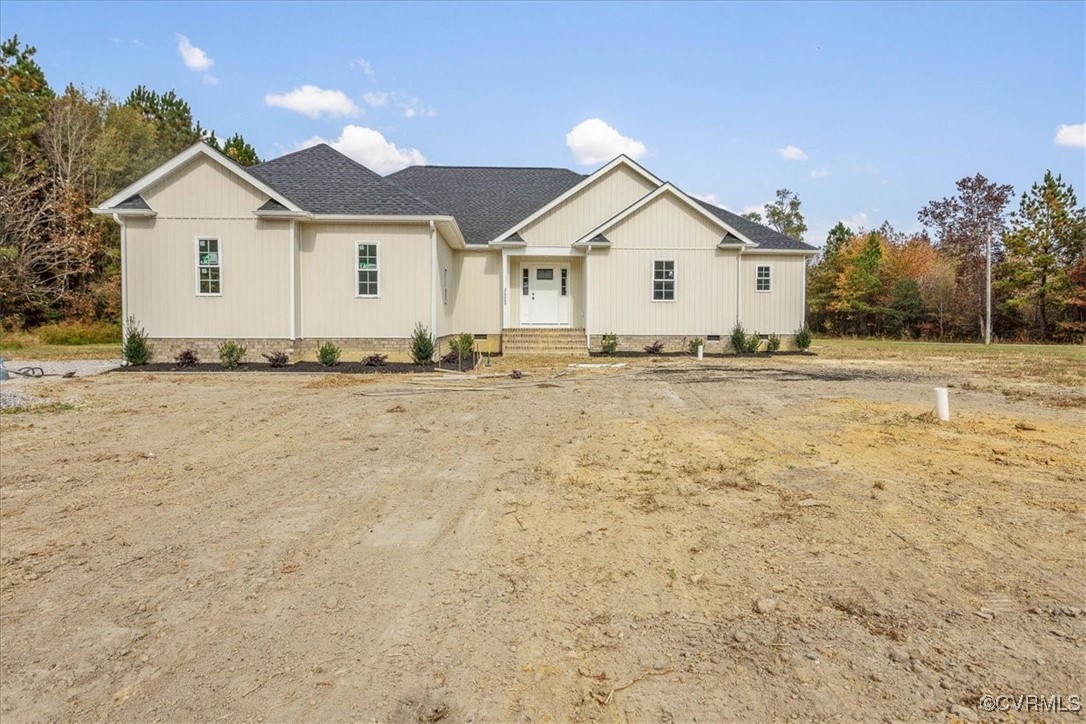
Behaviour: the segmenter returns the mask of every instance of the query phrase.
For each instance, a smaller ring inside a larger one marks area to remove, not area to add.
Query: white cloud
[[[810,174],[812,178],[826,178],[830,176],[830,172],[829,168],[824,166],[820,168],[811,170]]]
[[[412,96],[408,96],[393,92],[392,97],[397,106],[401,111],[404,117],[409,119],[419,117],[432,117],[436,116],[436,110],[422,103],[419,98]]]
[[[1061,124],[1058,128],[1054,141],[1057,145],[1069,147],[1086,148],[1086,123],[1082,124],[1070,125]]]
[[[350,63],[350,67],[360,69],[371,82],[376,82],[376,74],[371,64],[365,58],[360,58]]]
[[[785,160],[800,161],[805,161],[809,159],[809,157],[803,150],[796,146],[792,145],[789,145],[782,148],[778,149],[778,155]]]
[[[592,165],[609,161],[619,155],[624,154],[633,159],[637,159],[645,155],[647,151],[646,146],[640,141],[624,136],[598,117],[582,121],[571,129],[566,135],[566,143],[573,154],[576,163],[582,165]]]
[[[854,232],[858,232],[862,229],[867,229],[869,225],[869,218],[867,213],[863,212],[859,212],[846,219],[839,219],[840,222],[845,224],[850,229]]]
[[[363,100],[372,107],[381,107],[387,104],[389,94],[386,92],[367,92],[363,94]]]
[[[185,35],[178,35],[178,44],[177,49],[185,64],[190,70],[197,71],[205,71],[211,68],[214,64],[214,60],[208,56],[206,52],[200,48],[193,45]]]
[[[722,203],[715,193],[701,194],[693,193],[689,195],[696,199],[700,200],[718,207],[722,207]]]
[[[343,91],[326,89],[311,85],[304,85],[289,92],[280,94],[267,94],[264,99],[267,106],[278,107],[297,112],[312,118],[327,116],[333,118],[358,115],[362,111]]]
[[[205,74],[202,78],[202,82],[206,85],[214,86],[219,85],[221,81],[215,76],[210,74]]]
[[[759,214],[764,219],[766,215],[766,209],[768,203],[747,205],[743,207],[741,211],[737,212],[741,215],[746,215],[753,212]]]
[[[426,160],[422,152],[416,149],[398,147],[374,129],[353,125],[346,125],[337,140],[328,140],[315,136],[299,144],[298,149],[306,148],[322,143],[327,143],[332,147],[376,172],[383,175],[399,170],[408,166],[425,164]]]

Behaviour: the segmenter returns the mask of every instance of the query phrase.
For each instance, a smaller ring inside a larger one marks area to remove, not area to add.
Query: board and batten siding
[[[269,197],[209,159],[199,157],[141,194],[158,216],[151,218],[129,217],[126,222],[126,260],[128,311],[152,338],[290,338],[290,222],[258,220],[252,213]],[[220,238],[222,295],[206,296],[197,295],[195,239],[200,236]]]
[[[702,336],[710,334],[727,334],[735,323],[737,295],[735,289],[738,252],[731,250],[722,250],[716,247],[723,235],[721,229],[669,193],[665,193],[635,212],[604,234],[611,242],[610,249],[594,249],[590,256],[590,323],[593,336],[612,332],[620,335]],[[675,301],[653,301],[653,266],[655,260],[673,260],[675,264],[676,288]]]
[[[453,306],[452,315],[452,331],[493,335],[500,334],[502,330],[501,267],[502,255],[491,251],[476,251],[464,250],[456,254],[459,271],[454,288],[450,290],[450,302]]]
[[[299,226],[301,290],[301,335],[307,339],[390,338],[409,338],[417,322],[430,326],[431,296],[435,291],[431,282],[431,246],[429,224],[411,224],[305,223]],[[379,294],[377,298],[357,297],[357,242],[378,242]]]
[[[759,254],[755,251],[746,251],[742,256],[741,290],[742,296],[742,323],[748,333],[791,335],[804,324],[804,280],[807,258],[801,255]],[[771,292],[758,292],[756,288],[757,266],[769,266],[771,270]]]
[[[557,247],[567,246],[634,203],[655,188],[653,183],[628,167],[620,165],[539,218],[524,227],[519,233],[528,246],[540,246]]]

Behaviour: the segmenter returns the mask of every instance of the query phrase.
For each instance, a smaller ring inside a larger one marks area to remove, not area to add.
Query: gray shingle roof
[[[584,180],[584,176],[568,169],[436,166],[413,166],[391,174],[388,179],[451,213],[455,218],[468,244],[475,245],[485,244]]]
[[[270,199],[262,205],[257,211],[288,211],[287,207],[274,199]]]
[[[759,248],[772,249],[815,250],[813,246],[793,239],[763,225],[753,222],[738,215],[700,200],[693,199],[715,216],[754,242],[758,244]]]
[[[141,196],[137,194],[117,204],[114,208],[121,209],[133,209],[150,210],[149,206]]]
[[[418,215],[423,216],[444,215],[448,214],[412,193],[387,180],[325,144],[320,144],[246,169],[252,175],[282,194],[299,207],[314,214],[353,215]]]

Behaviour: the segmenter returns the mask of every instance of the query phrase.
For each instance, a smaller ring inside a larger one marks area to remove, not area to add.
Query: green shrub
[[[144,330],[139,325],[134,316],[130,316],[127,321],[127,332],[122,343],[122,356],[129,365],[139,366],[148,364],[150,356],[150,350],[148,344],[148,338]]]
[[[699,337],[695,337],[690,340],[688,344],[688,350],[690,354],[696,356],[698,351],[698,347],[704,347],[705,343],[704,339]]]
[[[246,354],[246,348],[240,344],[231,340],[221,342],[218,346],[218,352],[220,361],[220,365],[223,369],[232,370],[237,368]]]
[[[811,334],[809,328],[805,325],[796,331],[794,341],[797,348],[801,351],[806,352],[810,347],[812,340]]]
[[[778,334],[770,334],[766,341],[766,351],[769,353],[774,353],[780,350],[781,344],[781,340]]]
[[[661,354],[664,350],[664,344],[661,340],[657,340],[651,344],[644,347],[645,354],[653,355],[657,355]]]
[[[178,368],[184,369],[194,367],[199,363],[197,352],[193,349],[189,348],[181,351],[175,358],[175,362]]]
[[[603,334],[601,342],[601,350],[603,354],[610,355],[614,354],[617,350],[618,344],[618,337],[613,333]]]
[[[270,367],[275,368],[281,368],[286,366],[290,357],[284,350],[277,350],[270,353],[261,354],[267,361]]]
[[[755,331],[747,336],[745,342],[745,352],[751,354],[757,353],[762,341],[759,334]]]
[[[327,341],[318,348],[317,355],[318,362],[322,365],[328,367],[332,367],[339,364],[341,352],[341,348],[330,341]]]
[[[463,360],[470,359],[474,351],[474,336],[469,333],[462,333],[449,340],[451,351],[457,353],[458,359]]]
[[[435,349],[435,343],[427,328],[421,323],[417,323],[412,335],[410,353],[415,364],[421,365],[430,364],[433,360]]]
[[[737,354],[741,354],[745,352],[747,348],[747,335],[742,325],[738,323],[733,327],[730,337],[729,343],[733,351]]]
[[[74,345],[105,344],[121,342],[122,337],[120,325],[105,323],[62,322],[41,326],[35,332],[41,342],[48,345]]]

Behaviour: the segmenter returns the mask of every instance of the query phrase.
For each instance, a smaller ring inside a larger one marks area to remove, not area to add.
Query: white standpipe
[[[936,412],[938,419],[945,422],[950,420],[949,393],[948,388],[935,388],[935,394]]]
[[[697,348],[697,359],[702,361],[703,357],[704,349],[704,345],[698,345]]]

